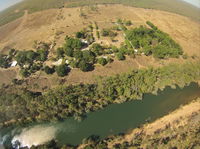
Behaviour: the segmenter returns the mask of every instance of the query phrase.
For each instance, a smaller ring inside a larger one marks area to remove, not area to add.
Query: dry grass
[[[30,14],[31,13],[48,9],[66,7],[76,7],[89,5],[90,6],[96,4],[122,4],[130,6],[146,8],[163,10],[179,14],[184,15],[197,20],[200,20],[200,18],[199,14],[200,10],[197,8],[193,6],[183,2],[179,0],[162,0],[162,2],[159,0],[134,0],[136,1],[130,0],[58,0],[60,1],[54,0],[25,0],[1,12],[0,13],[0,26],[1,26],[14,20],[22,16],[23,16],[25,10],[28,10]]]
[[[137,8],[120,5],[98,5],[98,11],[91,11],[90,7],[78,8],[73,8],[53,9],[26,15],[23,17],[0,28],[0,49],[3,49],[3,52],[7,52],[8,47],[12,47],[20,50],[27,49],[27,50],[32,49],[32,46],[35,40],[50,42],[56,42],[57,44],[54,50],[50,51],[51,54],[55,52],[55,49],[60,46],[63,44],[65,35],[72,35],[76,32],[92,23],[97,22],[100,29],[113,26],[111,22],[119,18],[130,20],[134,23],[134,27],[140,25],[144,25],[147,20],[149,20],[159,27],[160,29],[169,34],[183,47],[184,52],[191,56],[196,55],[200,58],[200,24],[186,17],[171,13],[157,10]],[[55,85],[58,85],[62,82],[71,84],[72,83],[81,83],[79,82],[89,83],[93,82],[97,76],[105,76],[129,71],[135,68],[141,68],[151,66],[160,66],[172,63],[181,63],[187,60],[180,59],[158,60],[151,57],[140,56],[135,59],[127,58],[127,60],[122,62],[116,61],[114,63],[110,64],[105,67],[97,66],[94,71],[85,73],[75,69],[65,78],[58,78],[55,74],[51,76],[45,75],[47,74],[35,75],[30,78],[30,82],[34,82],[43,88],[46,86],[51,87]],[[107,44],[117,44],[119,45],[122,40],[122,36],[118,36],[119,42],[117,43],[112,43],[110,39],[102,38]],[[82,10],[86,15],[86,19],[79,16]],[[55,34],[59,31],[63,31],[64,33],[60,35]],[[192,60],[190,57],[188,61]]]

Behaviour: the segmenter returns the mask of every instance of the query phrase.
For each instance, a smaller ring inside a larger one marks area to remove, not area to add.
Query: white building
[[[11,67],[15,67],[17,65],[17,61],[13,61],[11,64]]]
[[[88,44],[88,41],[83,39],[81,39],[81,42],[87,44]]]
[[[136,49],[133,50],[137,53],[139,51]]]
[[[68,64],[69,64],[69,60],[66,60],[65,63]]]

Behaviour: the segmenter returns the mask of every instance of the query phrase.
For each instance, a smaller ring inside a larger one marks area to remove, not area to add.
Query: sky
[[[22,0],[0,0],[0,11],[18,2]],[[200,8],[200,0],[181,0],[187,2]]]
[[[0,0],[0,11],[6,8],[7,8],[12,5],[17,3],[18,2],[22,1],[20,0]]]
[[[200,0],[182,0],[196,6],[199,8],[200,8]]]

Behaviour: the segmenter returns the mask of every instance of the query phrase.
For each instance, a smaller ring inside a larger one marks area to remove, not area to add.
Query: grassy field
[[[159,0],[26,0],[13,6],[1,12],[0,13],[0,26],[1,26],[16,19],[24,15],[24,10],[28,10],[29,14],[34,12],[52,8],[71,7],[75,7],[88,5],[97,4],[122,4],[137,7],[150,8],[163,10],[184,15],[193,19],[200,21],[200,15],[199,17],[200,9],[197,8],[183,2],[176,0],[162,0],[162,2]]]

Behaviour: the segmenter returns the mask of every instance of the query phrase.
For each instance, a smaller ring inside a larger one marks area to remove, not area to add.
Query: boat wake
[[[16,149],[20,147],[26,147],[30,148],[31,146],[35,146],[39,145],[44,144],[56,138],[56,134],[58,130],[56,127],[52,126],[46,126],[38,125],[40,126],[35,126],[30,128],[26,128],[22,130],[20,134],[14,136],[14,138],[12,140],[12,146]]]

